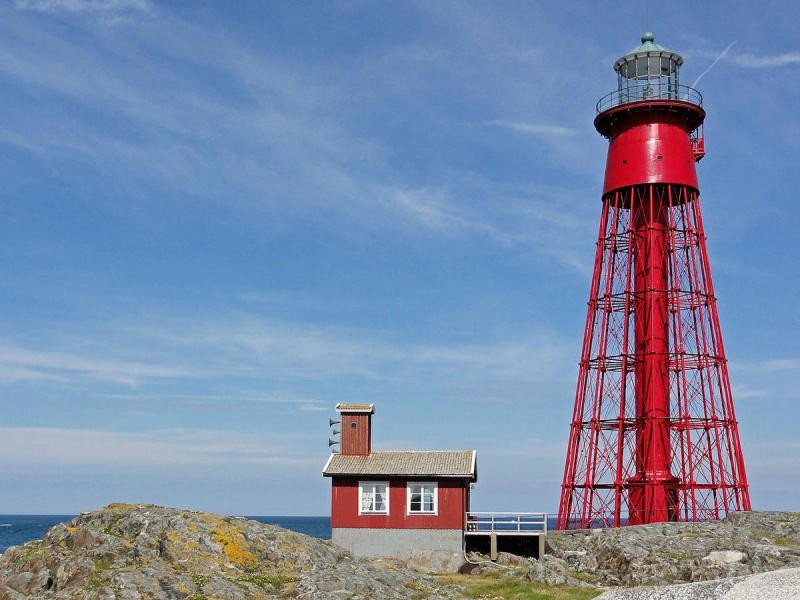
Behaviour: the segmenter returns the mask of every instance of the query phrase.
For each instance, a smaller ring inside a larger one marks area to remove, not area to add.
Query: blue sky
[[[625,1],[600,11],[594,2],[158,2],[154,0],[18,0],[0,5],[0,184],[3,212],[0,222],[0,471],[4,474],[0,512],[61,513],[85,510],[112,501],[144,501],[238,514],[328,514],[330,484],[319,475],[327,456],[328,417],[337,401],[376,403],[374,446],[385,449],[477,448],[480,468],[473,507],[486,510],[555,510],[582,335],[607,142],[592,127],[595,101],[614,87],[613,61],[637,43],[646,22],[641,2]],[[755,508],[797,509],[800,492],[798,270],[796,174],[800,158],[800,45],[796,30],[800,9],[795,2],[675,2],[653,8],[650,23],[658,42],[684,55],[683,82],[696,84],[705,95],[707,156],[699,167],[710,253]]]

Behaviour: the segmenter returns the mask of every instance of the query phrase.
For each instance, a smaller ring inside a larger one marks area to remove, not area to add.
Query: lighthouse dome
[[[655,43],[655,35],[651,32],[645,32],[641,37],[641,43],[615,62],[614,69],[622,78],[639,80],[666,77],[675,74],[683,62],[682,57],[659,44]]]

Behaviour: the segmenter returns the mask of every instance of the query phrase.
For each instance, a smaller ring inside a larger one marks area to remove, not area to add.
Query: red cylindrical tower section
[[[595,126],[602,135],[609,138],[609,146],[603,194],[634,185],[653,183],[666,183],[688,186],[697,190],[698,184],[695,166],[695,157],[690,134],[702,124],[706,113],[701,107],[686,101],[674,100],[652,100],[623,104],[600,113],[595,120]]]

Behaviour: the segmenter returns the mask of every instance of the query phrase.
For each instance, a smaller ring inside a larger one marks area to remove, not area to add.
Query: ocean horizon
[[[47,531],[52,527],[60,523],[66,523],[77,515],[35,515],[9,514],[0,516],[0,553],[5,552],[9,547],[21,545],[27,542],[43,538]],[[262,523],[275,525],[321,539],[331,539],[331,524],[329,516],[280,516],[258,515],[240,515]]]

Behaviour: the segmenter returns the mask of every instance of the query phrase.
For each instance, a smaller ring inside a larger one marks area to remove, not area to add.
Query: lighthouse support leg
[[[628,480],[629,496],[629,524],[637,524],[677,520],[678,492],[678,479],[671,474],[670,424],[669,331],[669,207],[664,198],[663,190],[655,190],[653,185],[639,187],[631,199],[631,215],[634,255],[635,394],[636,416],[635,475]]]

